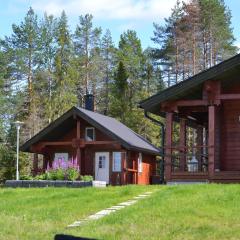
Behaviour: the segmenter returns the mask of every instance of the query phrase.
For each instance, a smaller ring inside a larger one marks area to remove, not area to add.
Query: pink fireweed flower
[[[47,173],[50,169],[51,170],[49,163],[48,161],[47,167],[46,171],[47,169]]]

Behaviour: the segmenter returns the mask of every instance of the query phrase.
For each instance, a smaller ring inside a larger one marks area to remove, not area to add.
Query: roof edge
[[[138,104],[140,108],[147,109],[157,104],[155,104],[156,101],[160,102],[169,99],[177,94],[184,92],[186,90],[199,85],[206,81],[215,77],[239,65],[240,65],[240,54],[238,54],[218,64],[199,73],[168,88],[164,89],[164,90],[157,93],[150,97],[139,102],[139,104]],[[169,97],[164,99],[163,95],[168,93]]]

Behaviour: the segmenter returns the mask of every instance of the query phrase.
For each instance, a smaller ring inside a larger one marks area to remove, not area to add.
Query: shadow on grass
[[[76,237],[71,235],[57,234],[56,236],[55,234],[54,240],[98,240],[96,239],[90,238],[80,237]]]

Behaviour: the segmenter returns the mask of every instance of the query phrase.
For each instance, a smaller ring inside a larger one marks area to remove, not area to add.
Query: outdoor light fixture
[[[15,125],[17,130],[17,152],[16,167],[16,180],[19,180],[19,135],[20,127],[25,123],[18,121],[14,122]]]

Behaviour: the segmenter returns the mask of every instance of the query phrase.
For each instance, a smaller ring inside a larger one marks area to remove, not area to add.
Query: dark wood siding
[[[240,113],[240,101],[238,100],[233,100],[231,101],[226,101],[223,103],[222,114],[222,133],[221,156],[221,170],[231,171],[235,170],[240,170],[240,123],[239,119]]]

